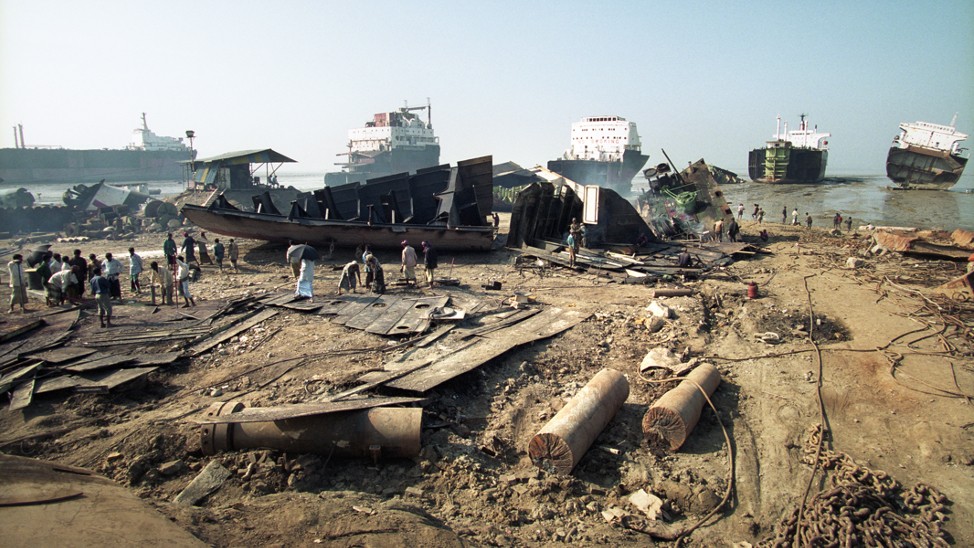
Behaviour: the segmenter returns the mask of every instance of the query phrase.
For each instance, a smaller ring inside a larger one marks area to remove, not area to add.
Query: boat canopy
[[[260,149],[231,152],[207,158],[199,159],[194,162],[194,181],[205,186],[214,185],[222,190],[233,190],[252,189],[262,186],[260,176],[255,176],[263,165],[265,173],[264,185],[276,180],[275,173],[282,163],[292,163],[296,161],[271,149]]]

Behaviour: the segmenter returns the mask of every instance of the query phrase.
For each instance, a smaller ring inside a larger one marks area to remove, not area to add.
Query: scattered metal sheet
[[[99,354],[93,358],[70,364],[62,367],[63,370],[78,373],[103,369],[124,364],[135,361],[135,357],[130,355],[105,355]]]
[[[350,305],[352,301],[349,300],[345,297],[338,297],[321,303],[321,307],[317,312],[318,315],[329,316],[338,315],[342,309]]]
[[[30,405],[35,389],[36,379],[32,379],[28,382],[23,383],[14,390],[10,404],[10,410],[17,410],[22,409]]]
[[[124,384],[145,377],[159,368],[154,366],[152,367],[145,367],[125,369],[121,369],[106,373],[98,373],[90,374],[90,381],[100,386],[105,386],[108,390],[112,390]]]
[[[42,319],[39,319],[7,332],[0,334],[0,343],[2,343],[15,338],[19,336],[43,327],[48,324]]]
[[[67,362],[88,356],[96,352],[95,350],[89,348],[73,347],[64,347],[37,353],[31,354],[32,358],[40,359],[48,363],[57,364]]]
[[[145,355],[141,355],[135,358],[135,363],[145,366],[152,365],[168,365],[173,363],[183,357],[183,352],[178,352],[156,353]]]
[[[102,391],[107,389],[103,385],[85,378],[74,375],[62,375],[57,377],[38,380],[34,391],[34,395],[42,395],[67,390],[96,391]]]
[[[344,300],[350,301],[349,304],[341,309],[332,321],[339,324],[344,325],[352,318],[365,309],[373,302],[379,298],[379,295],[360,296],[353,295],[344,297]]]
[[[394,308],[401,306],[402,299],[392,295],[380,295],[379,297],[361,309],[353,316],[348,317],[344,323],[346,327],[354,329],[365,330],[367,327]]]
[[[8,391],[13,384],[19,380],[32,377],[41,365],[40,360],[32,363],[28,363],[18,368],[11,372],[0,377],[0,393],[4,393]]]
[[[219,344],[248,329],[276,315],[279,311],[275,309],[264,310],[245,321],[221,333],[217,336],[208,338],[198,343],[189,350],[190,355],[196,356],[213,348]]]
[[[177,504],[188,505],[194,505],[201,500],[218,489],[233,474],[218,461],[214,460],[209,463],[192,481],[189,485],[174,498],[173,502]]]
[[[512,327],[492,332],[468,347],[443,356],[428,366],[385,384],[390,387],[417,392],[425,392],[464,373],[468,372],[518,346],[555,335],[572,327],[589,317],[592,313],[571,309],[550,308]]]
[[[449,297],[445,296],[403,300],[400,308],[404,311],[400,314],[392,308],[385,314],[366,328],[367,332],[383,335],[394,335],[422,333],[428,330],[430,323],[430,317],[433,311],[445,307],[449,301]]]
[[[242,410],[228,415],[218,416],[208,416],[195,422],[201,424],[221,424],[251,422],[264,422],[290,419],[302,417],[396,405],[409,404],[423,401],[423,398],[411,397],[373,397],[362,399],[289,405],[285,407],[259,408],[246,408]]]

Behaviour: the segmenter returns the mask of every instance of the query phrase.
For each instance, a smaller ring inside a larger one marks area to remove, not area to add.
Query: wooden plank
[[[12,396],[10,406],[10,410],[17,410],[22,409],[30,405],[34,392],[36,380],[32,378],[30,381],[22,384],[16,388]]]
[[[279,407],[262,408],[258,407],[244,409],[236,413],[222,416],[206,417],[195,422],[202,424],[217,424],[276,421],[302,417],[396,405],[421,402],[424,398],[408,397],[372,397],[360,399],[340,401],[330,401],[300,404],[295,404]]]
[[[95,350],[89,348],[75,347],[63,347],[61,348],[30,354],[31,358],[39,359],[52,364],[58,364],[74,360],[88,356],[96,352]]]
[[[207,351],[238,334],[251,328],[256,325],[273,317],[280,312],[276,309],[266,309],[242,323],[221,333],[218,337],[212,337],[198,343],[189,349],[189,355],[196,356]]]
[[[518,346],[552,336],[570,328],[589,317],[591,313],[573,309],[549,308],[518,325],[494,332],[462,350],[451,353],[425,367],[396,380],[384,384],[389,387],[417,392],[425,392],[464,373],[468,372]]]
[[[366,331],[377,333],[379,329],[384,329],[386,333],[378,333],[389,335],[421,333],[429,329],[430,321],[430,315],[434,309],[446,306],[449,301],[449,296],[439,296],[419,299],[413,302],[411,307],[391,326],[380,325],[375,327],[378,330],[374,331],[371,325]]]

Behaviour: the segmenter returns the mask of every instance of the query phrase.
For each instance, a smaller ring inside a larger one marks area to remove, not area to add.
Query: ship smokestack
[[[13,133],[15,141],[15,148],[20,148],[18,139],[17,128],[16,126],[13,126]]]
[[[26,145],[24,139],[23,132],[23,128],[22,124],[18,124],[19,133],[20,139],[20,148],[26,148]]]
[[[781,138],[781,118],[779,114],[776,119],[776,126],[775,139],[778,140]]]

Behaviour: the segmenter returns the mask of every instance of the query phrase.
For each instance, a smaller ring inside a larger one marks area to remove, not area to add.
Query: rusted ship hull
[[[491,227],[457,227],[392,224],[369,224],[358,221],[333,221],[309,219],[290,219],[286,216],[205,208],[197,206],[185,205],[182,214],[194,224],[211,232],[227,236],[284,243],[289,240],[319,246],[337,245],[351,247],[367,244],[377,249],[401,249],[400,242],[405,239],[415,245],[424,240],[441,250],[462,251],[487,251],[492,247],[493,231]]]
[[[926,190],[946,190],[956,184],[963,172],[968,159],[945,151],[911,145],[906,148],[891,147],[887,156],[886,169],[888,178],[902,188]]]
[[[368,244],[375,248],[400,249],[400,242],[405,239],[415,245],[424,240],[441,250],[460,251],[488,251],[493,244],[493,228],[486,221],[492,210],[492,164],[489,156],[459,162],[455,168],[445,165],[418,170],[415,174],[404,173],[370,180],[364,184],[354,183],[316,190],[291,202],[291,210],[285,215],[275,205],[269,193],[253,197],[254,211],[245,211],[235,206],[222,194],[208,207],[185,205],[182,212],[193,223],[209,231],[229,236],[283,243],[289,240],[316,245],[356,246]]]

